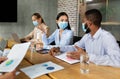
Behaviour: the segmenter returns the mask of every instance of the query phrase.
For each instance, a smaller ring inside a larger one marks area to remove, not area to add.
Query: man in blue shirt
[[[92,62],[98,65],[111,66],[116,67],[120,67],[120,49],[116,41],[116,40],[112,34],[102,29],[101,26],[102,16],[99,10],[95,9],[92,9],[85,12],[85,14],[84,23],[82,25],[83,31],[87,33],[82,37],[82,39],[74,44],[75,45],[61,47],[57,48],[53,48],[50,50],[50,54],[53,55],[59,51],[56,52],[55,50],[60,48],[60,51],[63,52],[67,52],[67,56],[74,59],[79,59],[81,54],[88,54],[90,62]]]

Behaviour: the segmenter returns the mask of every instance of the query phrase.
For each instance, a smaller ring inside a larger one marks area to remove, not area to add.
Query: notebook
[[[72,64],[80,62],[79,60],[69,58],[65,55],[67,55],[66,51],[65,53],[63,53],[59,55],[55,56],[57,58],[66,62],[70,64]]]
[[[20,41],[19,36],[15,33],[13,33],[11,34],[14,41],[18,43],[20,43]]]

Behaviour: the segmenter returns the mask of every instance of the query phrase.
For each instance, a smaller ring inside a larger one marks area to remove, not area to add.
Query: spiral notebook
[[[67,53],[62,53],[62,54],[55,56],[57,58],[66,62],[70,64],[72,64],[80,62],[80,60],[73,59],[69,58],[65,55],[67,55]]]

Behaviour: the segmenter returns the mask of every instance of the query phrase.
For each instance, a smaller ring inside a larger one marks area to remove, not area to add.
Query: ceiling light
[[[86,2],[90,2],[94,0],[92,0],[86,0]]]

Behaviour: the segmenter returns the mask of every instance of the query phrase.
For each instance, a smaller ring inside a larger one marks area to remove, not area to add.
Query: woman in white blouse
[[[47,37],[49,35],[48,31],[49,33],[49,31],[48,27],[45,23],[43,19],[39,13],[34,13],[32,16],[32,22],[34,26],[35,26],[33,31],[28,34],[28,35],[21,39],[21,42],[24,42],[25,40],[25,42],[33,40],[31,41],[34,41],[39,40],[41,43],[42,41],[41,36],[42,38],[42,33],[45,33]],[[38,42],[39,41],[37,41],[37,42]]]

